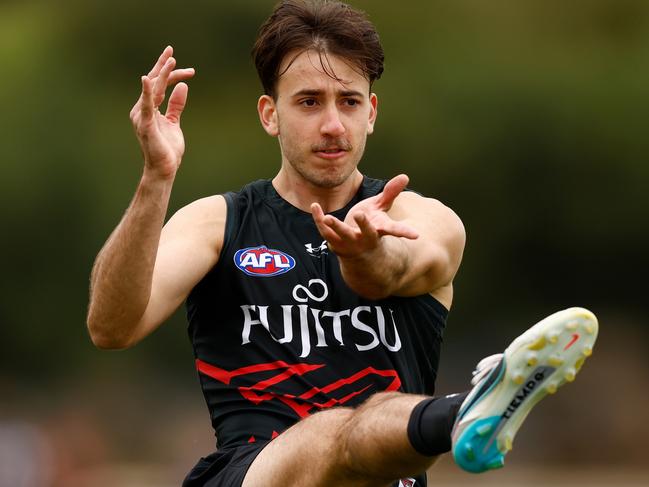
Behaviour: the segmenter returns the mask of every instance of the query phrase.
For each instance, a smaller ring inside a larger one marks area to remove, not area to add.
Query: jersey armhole
[[[226,204],[226,219],[224,233],[223,244],[221,254],[225,253],[234,237],[234,232],[238,225],[237,218],[238,213],[237,209],[237,205],[234,193],[230,192],[223,194]]]

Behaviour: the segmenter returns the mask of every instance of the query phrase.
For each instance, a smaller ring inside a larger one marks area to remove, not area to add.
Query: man
[[[94,343],[101,348],[131,347],[154,330],[185,300],[198,373],[217,436],[218,451],[200,461],[185,480],[185,486],[353,486],[426,485],[425,471],[439,455],[451,449],[462,468],[477,472],[501,466],[516,431],[534,403],[574,376],[593,345],[598,328],[593,314],[574,307],[549,317],[515,340],[503,355],[489,357],[479,364],[472,392],[433,399],[442,331],[453,299],[453,279],[460,264],[466,235],[459,217],[439,202],[405,190],[409,178],[400,174],[386,183],[363,176],[357,167],[376,119],[378,102],[370,87],[383,71],[383,53],[375,29],[363,14],[337,1],[288,0],[279,4],[261,29],[252,53],[266,94],[258,99],[258,112],[263,129],[280,142],[281,166],[273,181],[257,181],[236,192],[201,199],[181,209],[163,226],[172,185],[185,148],[179,124],[193,69],[178,69],[168,46],[150,73],[142,78],[142,94],[130,114],[144,157],[144,173],[130,207],[98,256],[92,274],[88,326]],[[174,85],[165,115],[159,111],[168,86]]]

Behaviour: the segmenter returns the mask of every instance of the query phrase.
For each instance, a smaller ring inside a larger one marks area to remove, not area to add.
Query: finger
[[[156,107],[161,105],[164,99],[166,89],[168,85],[168,79],[169,75],[175,66],[175,59],[172,57],[167,60],[160,73],[156,79],[155,77],[155,84],[153,90],[153,97],[154,103]]]
[[[188,84],[180,82],[175,86],[170,96],[165,116],[170,122],[178,123],[185,107],[188,93]]]
[[[180,81],[183,81],[192,78],[195,74],[194,68],[184,68],[182,69],[177,69],[171,72],[168,79],[168,85],[173,85]]]
[[[338,237],[344,240],[353,241],[357,240],[360,232],[352,227],[336,218],[331,215],[326,215],[323,220],[324,224],[328,227],[333,230]]]
[[[311,208],[311,213],[317,228],[322,235],[322,231],[327,231],[328,227],[324,223],[324,219],[325,215],[321,207],[318,203],[312,203]]]
[[[390,235],[396,237],[401,237],[413,240],[419,238],[419,232],[413,227],[404,223],[396,221],[390,221],[381,228],[377,229],[378,234],[382,236],[385,235]]]
[[[321,236],[327,243],[330,248],[335,251],[336,247],[344,241],[340,237],[334,230],[326,225],[316,223],[316,226]]]
[[[379,238],[379,234],[376,228],[372,224],[364,213],[359,212],[353,215],[354,220],[358,226],[363,236],[367,238],[375,240]]]
[[[173,52],[172,46],[167,46],[163,51],[159,58],[154,66],[148,74],[149,77],[154,78],[158,75],[168,59],[172,56]]]
[[[140,104],[140,114],[143,119],[149,119],[152,117],[154,110],[152,90],[153,92],[153,83],[148,76],[142,76],[141,80],[142,84],[142,92],[140,100],[138,103]]]
[[[318,203],[312,203],[311,208],[310,206],[312,217],[313,217],[315,222],[322,221],[325,215],[321,207]]]
[[[317,228],[320,234],[329,244],[333,244],[340,243],[341,239],[340,238],[333,229],[328,226],[325,222],[325,215],[321,207],[318,203],[313,203],[311,206],[311,213]]]
[[[405,189],[409,181],[408,175],[401,174],[396,176],[387,182],[380,196],[379,205],[385,211],[389,210],[397,196]]]

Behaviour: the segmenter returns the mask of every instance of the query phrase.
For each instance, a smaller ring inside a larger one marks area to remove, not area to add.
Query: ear
[[[279,131],[278,120],[275,102],[271,96],[267,95],[262,95],[258,101],[257,108],[261,124],[266,132],[271,136],[275,137],[279,135]]]
[[[368,122],[368,127],[367,131],[368,135],[373,133],[375,121],[377,116],[377,107],[378,101],[376,93],[370,93],[370,99],[369,97],[370,107],[370,112]]]

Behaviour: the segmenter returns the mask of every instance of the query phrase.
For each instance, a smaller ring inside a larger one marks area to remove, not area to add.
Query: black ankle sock
[[[432,398],[421,401],[413,410],[408,425],[407,431],[410,442],[416,451],[425,456],[433,456],[448,452],[452,447],[451,433],[457,414],[462,403],[469,393],[465,392],[456,395]]]

